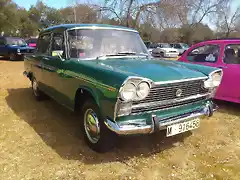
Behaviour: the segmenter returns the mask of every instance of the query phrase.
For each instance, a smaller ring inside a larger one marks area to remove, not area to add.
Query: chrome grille
[[[142,103],[147,103],[160,101],[176,99],[177,98],[183,98],[198,94],[204,94],[208,92],[208,90],[202,87],[204,82],[203,80],[194,80],[190,81],[186,81],[182,82],[165,84],[157,85],[152,87],[148,96],[144,99],[140,101],[132,103],[134,105]],[[179,89],[183,90],[182,91],[182,93],[180,97],[177,97],[176,95],[176,91]]]
[[[207,98],[205,97],[199,97],[201,98],[192,99],[184,101],[171,103],[172,104],[164,104],[160,105],[150,106],[141,107],[133,108],[131,112],[132,114],[136,114],[148,111],[154,111],[166,109],[175,108],[185,105],[196,103],[202,100],[204,100]]]

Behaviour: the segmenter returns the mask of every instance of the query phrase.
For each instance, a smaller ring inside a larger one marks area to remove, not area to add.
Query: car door
[[[65,54],[65,43],[64,32],[59,32],[55,33],[51,33],[51,44],[50,51],[49,55],[44,57],[42,60],[45,67],[44,70],[44,83],[45,81],[48,88],[48,92],[52,98],[53,98],[61,104],[64,105],[68,106],[68,99],[65,94],[64,95],[63,88],[67,85],[63,83],[64,73],[63,74],[64,69],[65,59],[66,59]]]
[[[220,57],[220,61],[218,65],[219,68],[222,68],[223,72],[223,76],[221,84],[217,92],[216,98],[234,102],[240,102],[240,43],[227,43],[222,45],[223,47],[223,52],[221,56]]]
[[[49,94],[50,90],[49,85],[48,87],[49,81],[48,83],[48,78],[46,78],[48,75],[49,68],[44,64],[44,60],[49,58],[50,48],[51,38],[51,34],[49,33],[43,33],[45,34],[41,34],[38,39],[36,51],[33,55],[28,56],[32,61],[34,70],[33,70],[35,78],[36,78],[38,82],[40,87],[39,88],[47,94]]]

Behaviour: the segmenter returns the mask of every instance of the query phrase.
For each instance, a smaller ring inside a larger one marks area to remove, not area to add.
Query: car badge
[[[177,89],[176,94],[177,97],[180,97],[182,94],[182,89]]]

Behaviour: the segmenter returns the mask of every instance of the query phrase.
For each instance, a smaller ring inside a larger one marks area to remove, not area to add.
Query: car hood
[[[120,58],[118,59],[112,59],[100,60],[96,61],[97,64],[103,68],[111,69],[112,71],[126,74],[128,76],[138,76],[148,78],[156,82],[161,81],[177,80],[193,78],[206,77],[206,75],[196,70],[190,69],[186,67],[181,63],[181,64],[177,62],[168,60],[160,60],[140,58],[141,59],[133,58]]]
[[[177,49],[171,48],[156,48],[156,50],[160,49],[158,50],[164,50],[168,52],[171,51],[176,51],[177,53]]]

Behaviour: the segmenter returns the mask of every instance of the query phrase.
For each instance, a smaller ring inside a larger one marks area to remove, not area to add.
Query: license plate
[[[200,119],[196,118],[198,119],[195,119],[181,123],[170,125],[172,126],[167,126],[167,131],[166,135],[167,137],[182,133],[184,132],[198,128],[200,125]]]

